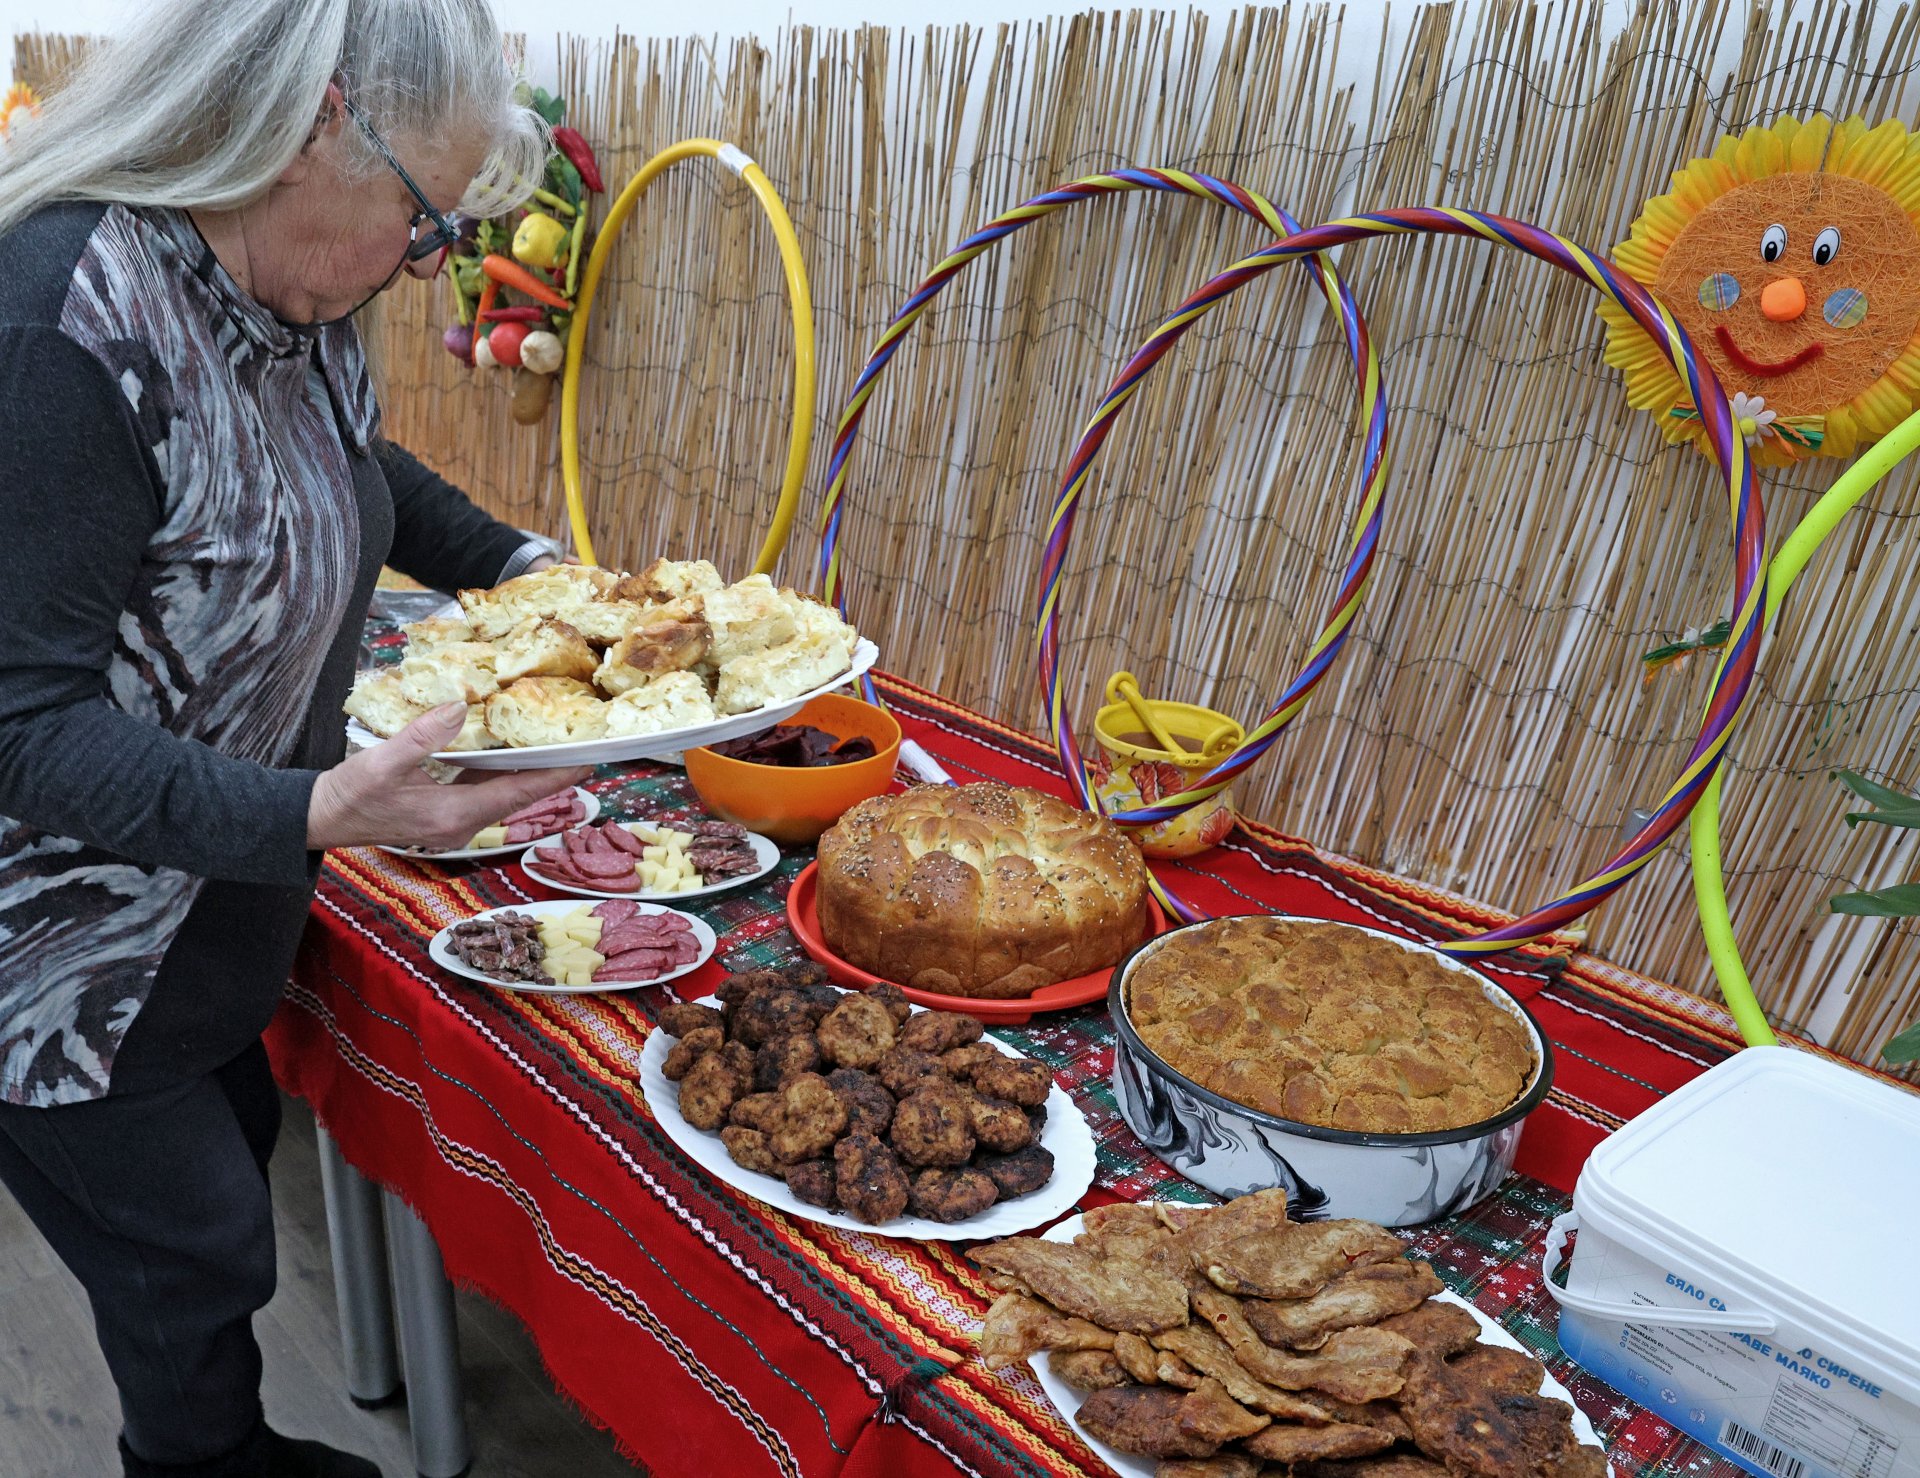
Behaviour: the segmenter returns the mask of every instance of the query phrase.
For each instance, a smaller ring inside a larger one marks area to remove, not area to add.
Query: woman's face
[[[406,272],[428,278],[440,268],[440,255],[404,263],[419,205],[396,171],[378,162],[370,173],[348,171],[349,148],[357,159],[365,140],[352,137],[359,127],[337,108],[269,195],[265,239],[248,233],[253,295],[283,320],[295,323],[320,322],[346,315]],[[457,135],[435,142],[399,137],[386,140],[412,181],[443,216],[452,213],[486,157],[487,145]],[[431,222],[421,220],[421,232],[431,231]]]

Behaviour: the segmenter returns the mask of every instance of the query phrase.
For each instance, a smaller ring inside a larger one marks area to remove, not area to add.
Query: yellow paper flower
[[[1876,441],[1914,410],[1920,385],[1920,139],[1893,120],[1871,128],[1857,116],[1837,125],[1817,115],[1723,137],[1709,157],[1693,160],[1673,175],[1671,191],[1649,201],[1612,257],[1621,270],[1653,290],[1688,334],[1728,394],[1763,404],[1769,416],[1756,425],[1755,460],[1776,466],[1809,454],[1847,457]],[[1606,361],[1623,372],[1630,404],[1655,414],[1667,439],[1708,445],[1684,384],[1662,351],[1621,308],[1609,302],[1597,309],[1607,326]]]
[[[32,116],[37,116],[40,110],[40,102],[32,87],[22,83],[13,83],[0,101],[0,139],[9,134],[14,113],[23,108]]]

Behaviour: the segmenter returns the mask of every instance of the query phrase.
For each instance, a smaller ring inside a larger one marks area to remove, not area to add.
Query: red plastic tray
[[[927,1008],[965,1013],[992,1023],[1016,1024],[1028,1021],[1035,1013],[1074,1009],[1105,998],[1111,977],[1111,968],[1045,986],[1025,998],[985,999],[938,994],[904,985],[899,987],[910,1000]],[[810,863],[796,878],[787,896],[786,910],[790,928],[807,953],[826,970],[832,982],[848,988],[864,990],[885,982],[834,954],[823,941],[816,912],[817,863]],[[1151,936],[1167,929],[1166,915],[1150,896]]]

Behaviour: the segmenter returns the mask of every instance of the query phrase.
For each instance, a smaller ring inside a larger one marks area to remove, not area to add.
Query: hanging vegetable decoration
[[[1619,268],[1654,291],[1690,336],[1731,397],[1737,423],[1759,466],[1778,466],[1809,455],[1849,457],[1878,440],[1914,410],[1920,390],[1920,140],[1895,120],[1870,128],[1858,116],[1838,124],[1818,115],[1724,136],[1709,157],[1693,160],[1673,175],[1670,192],[1649,201],[1613,255]],[[1696,409],[1665,353],[1614,303],[1597,309],[1608,328],[1607,362],[1624,371],[1630,404],[1654,414],[1668,439],[1707,447]]]
[[[540,113],[551,127],[555,148],[530,205],[514,216],[469,223],[451,258],[449,275],[456,319],[443,333],[443,347],[461,361],[482,369],[503,368],[513,370],[511,414],[517,424],[532,425],[543,419],[551,402],[554,380],[563,363],[579,269],[588,247],[585,230],[588,194],[604,192],[604,183],[590,147],[577,131],[564,125],[565,102],[542,89],[523,89],[522,101]]]

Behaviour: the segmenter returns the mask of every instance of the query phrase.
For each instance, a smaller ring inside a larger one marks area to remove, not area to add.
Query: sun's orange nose
[[[1805,288],[1797,277],[1787,277],[1770,282],[1763,288],[1760,298],[1761,312],[1770,320],[1777,322],[1792,322],[1804,314],[1807,303]]]

